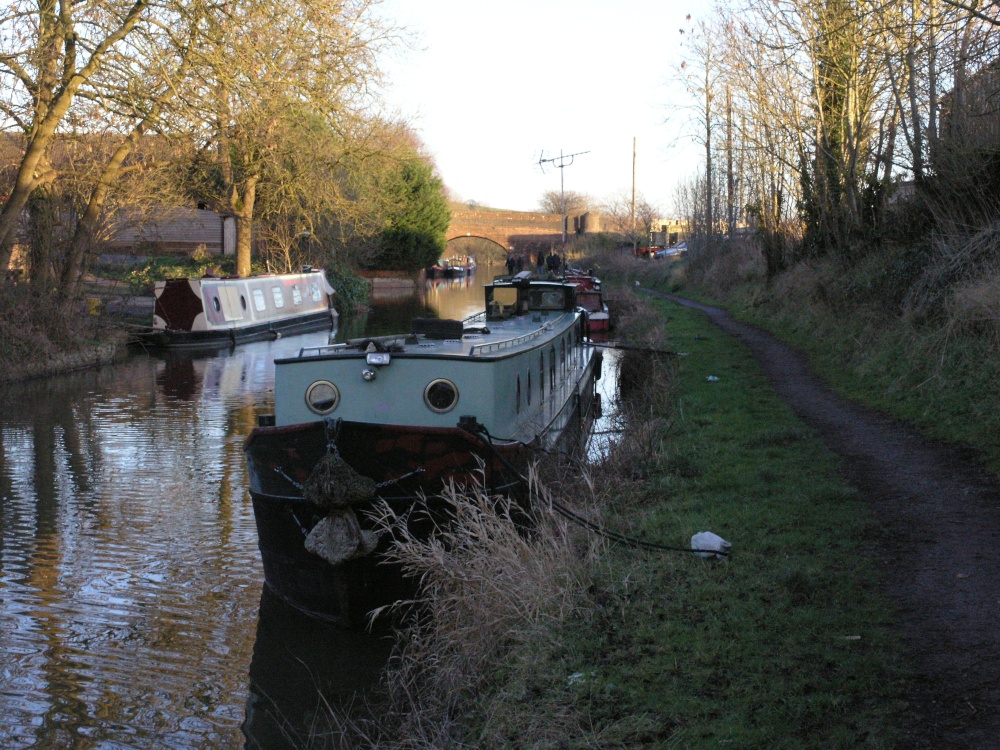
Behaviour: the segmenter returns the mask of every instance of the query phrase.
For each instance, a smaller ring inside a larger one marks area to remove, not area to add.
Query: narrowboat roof
[[[575,303],[575,286],[561,281],[535,281],[526,272],[508,280],[498,281],[486,286],[487,310],[463,320],[415,319],[410,333],[376,337],[353,339],[343,343],[302,348],[296,356],[275,360],[276,365],[293,363],[304,359],[365,357],[372,353],[385,353],[392,357],[421,357],[490,360],[501,359],[538,346],[563,334],[579,317]],[[502,290],[512,290],[516,295],[505,296]]]

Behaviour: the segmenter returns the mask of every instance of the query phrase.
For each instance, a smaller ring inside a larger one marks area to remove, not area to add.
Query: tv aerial
[[[573,164],[576,156],[586,154],[588,151],[564,154],[560,148],[559,157],[544,158],[544,151],[541,152],[538,165],[544,175],[546,163],[552,165],[560,170],[560,184],[562,217],[562,243],[564,255],[566,245],[567,219],[565,205],[564,176],[564,168]]]
[[[573,164],[575,156],[589,153],[589,151],[579,152],[564,155],[560,149],[559,157],[544,158],[544,149],[540,154],[538,164],[542,172],[545,173],[545,168],[546,164],[550,164],[560,170]]]

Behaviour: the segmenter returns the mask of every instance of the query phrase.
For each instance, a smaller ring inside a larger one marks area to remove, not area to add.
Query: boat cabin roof
[[[486,310],[464,320],[415,319],[408,334],[353,339],[343,343],[303,348],[296,357],[276,360],[276,364],[288,363],[308,358],[323,358],[366,357],[371,354],[385,354],[389,356],[490,359],[512,356],[560,337],[573,327],[579,316],[575,299],[575,285],[558,280],[546,281],[533,280],[528,271],[511,278],[498,280],[484,287]]]

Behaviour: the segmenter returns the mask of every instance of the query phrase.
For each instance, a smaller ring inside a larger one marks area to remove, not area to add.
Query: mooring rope
[[[610,342],[602,343],[590,342],[590,346],[601,348],[612,349],[670,356],[688,356],[688,352],[682,352],[658,349],[651,347],[644,347],[616,342]]]
[[[729,556],[730,552],[725,550],[712,550],[678,547],[632,537],[606,528],[590,521],[550,497],[549,502],[554,510],[568,520],[612,541],[632,547],[656,551],[663,551],[693,553],[710,553],[721,556]],[[524,484],[529,484],[529,480],[498,451],[493,444],[494,437],[490,434],[486,427],[477,421],[473,424],[464,419],[459,422],[459,427],[479,438],[502,463]]]

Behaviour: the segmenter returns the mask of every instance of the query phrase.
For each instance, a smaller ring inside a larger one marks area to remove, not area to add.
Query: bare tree
[[[704,185],[702,208],[704,212],[704,222],[697,222],[709,238],[717,232],[717,187],[715,179],[715,153],[719,115],[716,99],[725,93],[722,77],[722,52],[716,42],[723,31],[724,22],[720,19],[710,22],[703,19],[695,23],[688,29],[681,28],[682,44],[686,51],[685,60],[681,63],[679,77],[693,101],[692,138],[704,148],[705,156],[703,163]]]
[[[372,106],[374,87],[381,75],[376,54],[391,40],[395,31],[374,13],[378,0],[256,0],[236,8],[219,25],[203,51],[205,77],[191,90],[199,97],[194,107],[204,113],[208,127],[204,137],[210,147],[201,163],[217,171],[221,187],[216,201],[237,218],[237,274],[249,275],[257,192],[279,171],[283,154],[293,145],[282,139],[295,129],[290,120],[304,115],[322,117],[333,132],[348,133],[368,106]]]
[[[9,5],[0,23],[0,78],[9,94],[0,104],[0,109],[7,124],[18,128],[24,135],[24,151],[8,196],[0,213],[0,268],[7,269],[21,214],[33,192],[55,180],[51,154],[57,132],[81,91],[103,70],[112,54],[118,51],[140,27],[150,24],[155,14],[149,0],[80,0],[41,0],[36,3],[20,0]]]
[[[37,7],[26,3],[1,21],[0,76],[9,86],[10,96],[0,104],[5,120],[25,132],[23,158],[0,217],[0,265],[7,266],[22,212],[34,193],[33,212],[71,180],[82,186],[89,178],[92,187],[76,192],[79,209],[56,211],[79,219],[66,246],[61,276],[63,288],[69,291],[79,278],[111,194],[124,177],[169,164],[149,157],[150,149],[141,146],[154,132],[201,154],[190,164],[210,167],[225,187],[213,203],[238,217],[239,272],[248,274],[253,225],[260,187],[267,191],[269,207],[288,202],[289,193],[312,196],[314,209],[331,195],[315,177],[344,171],[345,154],[363,149],[365,135],[374,120],[367,110],[376,102],[377,54],[396,39],[396,30],[374,11],[380,0],[230,0],[226,3],[165,1],[152,6],[145,0],[86,0],[70,4],[64,0],[44,0]],[[93,156],[101,161],[62,175],[54,165],[53,148],[73,135],[118,144]],[[40,275],[54,267],[44,252],[32,253],[33,269]],[[324,148],[302,133],[321,120]],[[174,172],[191,178],[196,171],[191,166]],[[305,161],[295,150],[311,151]]]
[[[563,214],[563,198],[565,198],[565,212],[569,216],[585,213],[593,207],[595,202],[590,196],[572,191],[567,191],[564,196],[560,191],[545,191],[539,201],[539,211],[546,213]]]
[[[607,227],[611,231],[621,236],[627,244],[637,247],[649,246],[650,235],[663,212],[656,205],[649,202],[640,194],[635,196],[634,211],[632,194],[619,193],[606,200],[603,213],[608,219]]]

